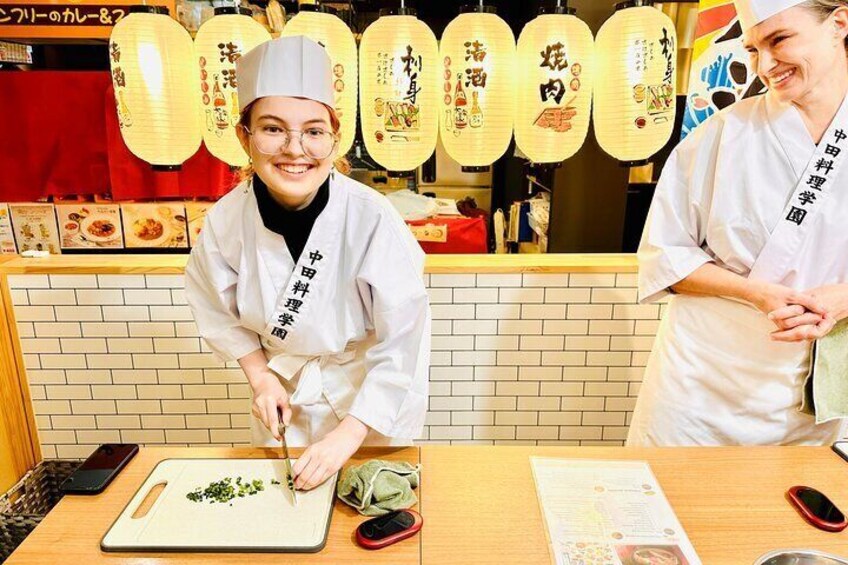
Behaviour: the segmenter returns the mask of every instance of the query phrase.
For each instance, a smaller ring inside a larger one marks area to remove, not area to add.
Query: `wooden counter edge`
[[[493,274],[525,273],[538,274],[561,273],[635,273],[637,269],[636,254],[543,254],[489,255],[477,254],[473,255],[430,255],[426,257],[425,272],[431,274],[472,274],[476,273]],[[14,275],[25,274],[183,274],[188,257],[188,254],[170,255],[127,255],[66,255],[35,259],[12,256],[0,258],[0,274]]]
[[[24,361],[7,276],[0,274],[0,352],[0,406],[0,425],[9,441],[11,451],[9,465],[14,476],[19,479],[37,463],[42,457],[29,385],[26,376]]]

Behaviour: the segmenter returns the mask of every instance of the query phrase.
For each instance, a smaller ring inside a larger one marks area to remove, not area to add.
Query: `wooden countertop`
[[[65,496],[7,561],[7,565],[83,564],[90,565],[105,563],[116,565],[184,564],[201,562],[219,564],[245,564],[282,563],[295,565],[302,563],[339,565],[356,563],[387,564],[420,563],[420,535],[375,552],[359,548],[352,537],[357,525],[366,519],[344,503],[336,501],[326,548],[317,554],[243,553],[209,553],[205,554],[189,553],[105,553],[100,551],[100,540],[159,461],[172,458],[278,458],[280,450],[253,448],[143,448],[114,481],[102,494],[93,496]],[[403,448],[369,448],[361,450],[348,464],[357,464],[372,458],[407,461],[416,465],[420,460],[419,447]],[[418,489],[417,494],[421,500],[423,489]],[[303,450],[292,450],[294,456]]]
[[[424,272],[443,274],[485,273],[612,273],[637,271],[637,262],[635,254],[543,254],[481,255],[427,255]],[[60,255],[41,259],[13,256],[0,258],[0,274],[183,274],[188,254],[127,255]]]
[[[460,555],[463,565],[501,563],[550,563],[544,526],[529,462],[531,456],[591,459],[647,460],[704,565],[751,565],[757,557],[775,549],[812,548],[848,557],[848,530],[832,534],[810,527],[784,498],[785,491],[793,485],[807,485],[823,491],[842,509],[848,511],[848,465],[827,447],[679,448],[650,449],[585,447],[520,447],[442,446],[426,445],[422,447],[422,488],[426,493],[422,513],[424,517],[423,562],[428,565],[457,562]]]
[[[569,447],[446,446],[426,444],[418,448],[362,451],[353,462],[376,456],[415,462],[419,457],[423,467],[419,509],[425,520],[421,534],[378,552],[368,552],[357,547],[351,537],[357,524],[364,519],[344,504],[337,502],[327,547],[318,554],[106,554],[100,552],[98,542],[158,460],[173,457],[277,457],[275,450],[214,448],[145,448],[104,493],[93,497],[65,497],[8,561],[9,565],[56,563],[180,564],[185,563],[376,563],[441,565],[450,563],[475,564],[508,563],[533,564],[550,563],[545,531],[530,468],[530,456],[573,458],[648,460],[704,565],[745,565],[772,549],[810,548],[848,556],[848,531],[830,534],[809,526],[785,500],[784,492],[798,483],[823,490],[841,509],[848,509],[848,465],[827,447],[696,448],[635,449],[631,448]]]

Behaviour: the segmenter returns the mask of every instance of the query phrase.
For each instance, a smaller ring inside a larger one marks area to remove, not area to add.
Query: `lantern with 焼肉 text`
[[[515,137],[518,148],[532,161],[538,163],[560,162],[574,155],[584,143],[590,122],[594,64],[594,47],[592,34],[588,26],[565,8],[559,8],[555,13],[541,14],[525,26],[519,38],[517,48],[518,83],[516,89],[517,102],[515,124]]]

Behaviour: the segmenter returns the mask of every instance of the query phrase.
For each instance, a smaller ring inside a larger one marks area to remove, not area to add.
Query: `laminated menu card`
[[[121,205],[124,233],[127,248],[188,248],[188,241],[186,227],[185,206],[181,203],[130,203]]]
[[[53,204],[45,203],[26,203],[24,204],[10,204],[9,208],[17,246],[20,253],[31,250],[42,251],[47,251],[52,254],[61,254],[56,218]]]
[[[199,235],[204,223],[205,216],[208,211],[215,204],[212,202],[198,202],[190,201],[185,203],[186,215],[188,223],[189,243],[193,248],[198,242]]]
[[[8,205],[4,203],[0,203],[0,254],[13,254],[17,253],[9,212]]]
[[[61,236],[61,248],[66,249],[93,248],[123,248],[123,242],[120,209],[117,204],[99,203],[70,203],[56,205],[56,212],[58,219]]]
[[[532,456],[531,465],[552,555],[552,562],[561,565],[702,565],[700,560],[647,462],[540,458]]]

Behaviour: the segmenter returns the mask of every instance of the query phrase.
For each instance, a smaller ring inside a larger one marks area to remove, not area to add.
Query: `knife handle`
[[[277,409],[278,421],[277,428],[278,432],[284,441],[285,428],[286,428],[284,422],[281,407],[277,406],[276,411]]]

